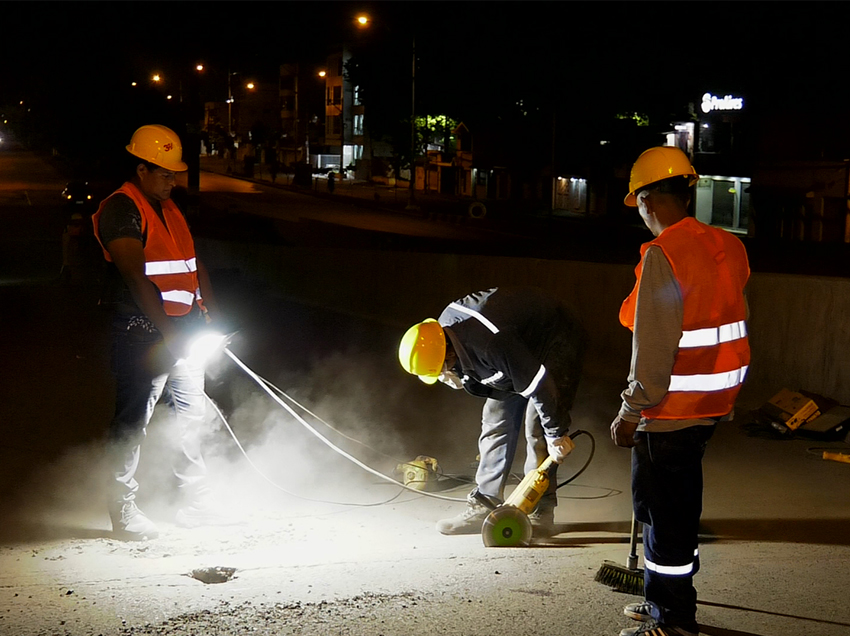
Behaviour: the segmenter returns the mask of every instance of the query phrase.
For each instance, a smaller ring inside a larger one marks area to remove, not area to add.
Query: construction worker
[[[631,368],[618,417],[611,423],[611,437],[618,446],[632,448],[632,490],[634,514],[643,525],[645,601],[626,606],[624,613],[643,624],[620,631],[621,636],[696,636],[699,630],[696,620],[696,593],[692,578],[699,568],[698,533],[703,493],[702,457],[718,422],[729,421],[751,357],[746,328],[747,309],[744,292],[749,275],[748,259],[742,243],[730,233],[701,223],[687,214],[692,188],[698,177],[687,156],[676,147],[654,147],[641,154],[633,166],[625,204],[636,208],[655,239],[642,246],[634,289],[622,304],[619,321],[633,332]]]
[[[570,412],[579,382],[586,337],[584,329],[567,308],[556,299],[536,289],[494,288],[469,295],[448,305],[437,320],[429,319],[410,328],[402,338],[399,349],[399,359],[403,368],[427,384],[439,381],[455,389],[463,389],[472,395],[485,398],[478,448],[480,457],[475,479],[476,486],[467,498],[467,507],[460,515],[437,522],[438,531],[447,535],[479,533],[490,510],[480,497],[494,505],[502,504],[521,429],[526,439],[525,473],[536,469],[549,453],[558,465],[574,447],[567,434],[571,421]],[[554,527],[554,511],[556,504],[556,464],[550,474],[550,488],[529,517],[538,534],[551,534]]]
[[[183,214],[171,199],[176,173],[187,170],[179,137],[171,129],[156,124],[139,127],[127,146],[129,180],[102,202],[93,217],[93,228],[109,266],[108,281],[101,303],[112,309],[113,371],[116,382],[116,405],[109,431],[110,450],[114,459],[108,507],[115,535],[126,540],[154,539],[158,534],[157,526],[136,506],[137,483],[135,476],[139,462],[141,445],[155,405],[162,396],[171,409],[174,421],[179,427],[181,446],[180,460],[173,466],[184,502],[177,514],[177,524],[188,527],[227,522],[212,503],[206,481],[206,467],[200,451],[200,427],[205,415],[204,366],[189,355],[188,345],[201,328],[217,316],[208,275],[195,254],[193,240]]]

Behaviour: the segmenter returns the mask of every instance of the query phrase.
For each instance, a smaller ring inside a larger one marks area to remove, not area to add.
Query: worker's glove
[[[449,370],[445,370],[438,376],[439,381],[454,389],[463,389],[463,384],[462,379],[453,371]]]
[[[565,435],[560,437],[554,438],[546,437],[547,450],[554,463],[560,464],[575,447],[573,440],[568,436]]]

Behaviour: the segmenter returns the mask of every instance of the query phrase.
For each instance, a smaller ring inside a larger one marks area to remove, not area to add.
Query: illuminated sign
[[[708,113],[714,110],[741,110],[743,107],[743,98],[736,98],[729,95],[720,98],[709,93],[706,93],[702,96],[701,109],[704,113]]]

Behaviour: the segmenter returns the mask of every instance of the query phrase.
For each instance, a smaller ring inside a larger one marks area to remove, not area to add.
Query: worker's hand
[[[463,389],[463,383],[461,378],[453,371],[448,370],[444,370],[438,378],[440,382],[456,390]]]
[[[630,422],[625,420],[618,416],[612,423],[610,427],[611,437],[616,445],[625,448],[630,448],[635,446],[634,435],[638,425],[638,422]]]
[[[553,438],[546,437],[547,450],[554,463],[559,464],[566,458],[575,447],[573,440],[568,436],[564,435],[564,436]]]

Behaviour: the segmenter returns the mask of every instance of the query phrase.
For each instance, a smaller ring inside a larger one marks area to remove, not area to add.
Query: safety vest
[[[174,202],[169,199],[161,203],[165,224],[143,194],[134,184],[127,182],[112,195],[120,193],[131,198],[141,214],[141,230],[144,237],[145,274],[160,290],[166,315],[180,316],[188,314],[196,301],[203,308],[197,272],[197,265],[193,241],[184,217]],[[98,229],[99,217],[105,204],[106,199],[92,217],[96,238],[101,241]],[[105,259],[112,263],[112,257],[101,242]]]
[[[701,223],[690,216],[662,231],[659,237],[641,247],[641,262],[635,270],[637,280],[633,290],[623,303],[620,312],[620,323],[633,331],[644,254],[650,246],[658,246],[667,258],[680,289],[683,305],[683,319],[682,332],[674,362],[667,394],[659,404],[642,412],[642,416],[649,419],[684,419],[723,416],[731,411],[746,374],[750,359],[746,322],[746,307],[743,291],[750,273],[746,253],[742,243],[730,233]]]

